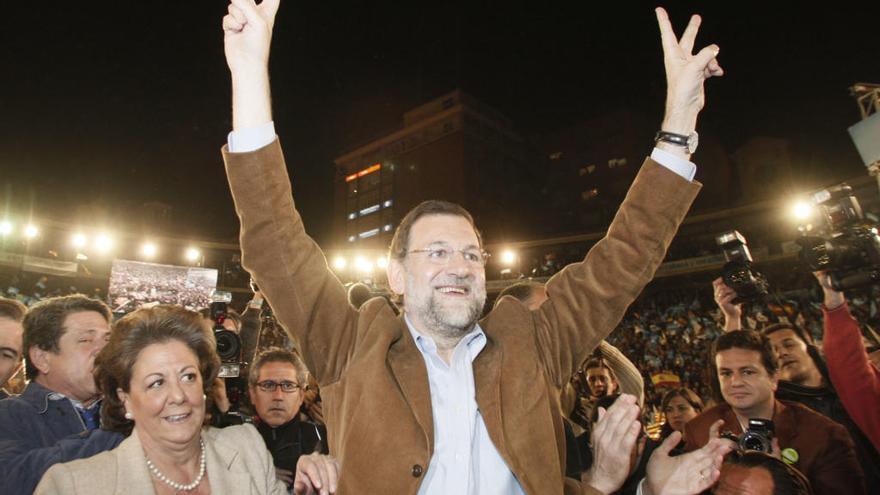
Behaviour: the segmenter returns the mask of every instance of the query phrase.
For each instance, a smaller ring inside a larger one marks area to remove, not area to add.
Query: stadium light
[[[379,256],[376,261],[376,265],[378,268],[383,269],[387,268],[388,264],[388,260],[386,256]]]
[[[0,235],[7,235],[11,233],[13,229],[13,225],[10,222],[6,221],[2,221],[4,222],[0,222]]]
[[[338,256],[334,259],[333,264],[334,268],[340,271],[345,269],[347,265],[347,259],[342,256]]]
[[[501,253],[500,259],[501,263],[507,266],[513,265],[516,261],[517,257],[515,252],[511,250],[506,250]]]
[[[113,239],[109,235],[105,234],[99,234],[95,239],[94,244],[94,248],[100,253],[105,253],[109,252],[112,248],[114,244]]]
[[[372,274],[374,267],[373,263],[369,262],[365,257],[361,256],[357,256],[354,262],[355,268],[360,272],[366,274]]]
[[[39,234],[39,229],[34,225],[30,224],[25,227],[24,232],[25,237],[29,239],[33,239],[34,238]]]
[[[201,257],[201,253],[196,247],[191,247],[186,250],[185,255],[187,261],[194,262],[198,261]]]
[[[808,219],[812,216],[814,212],[814,208],[808,202],[804,201],[798,201],[792,205],[790,210],[792,217],[798,221],[803,221]]]
[[[82,233],[76,233],[72,235],[71,240],[73,247],[80,249],[86,246],[88,240],[86,235]]]
[[[155,257],[158,251],[157,246],[153,243],[149,242],[145,242],[141,248],[141,254],[147,258],[151,258]]]

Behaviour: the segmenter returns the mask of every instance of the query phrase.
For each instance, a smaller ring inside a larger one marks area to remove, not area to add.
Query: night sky
[[[4,6],[0,122],[0,209],[95,227],[102,226],[137,232],[144,227],[132,220],[142,202],[162,201],[175,207],[174,229],[163,234],[222,240],[235,239],[238,227],[218,151],[230,129],[229,78],[224,59],[220,23],[227,3],[217,0],[146,1],[142,2],[35,2]],[[276,24],[271,65],[275,119],[293,176],[295,193],[310,233],[330,244],[333,158],[401,125],[402,112],[458,87],[502,111],[524,136],[548,132],[625,107],[661,118],[665,87],[659,38],[651,2],[596,7],[599,2],[317,2],[283,1]],[[875,2],[825,4],[826,10],[808,10],[803,2],[674,2],[666,5],[680,33],[692,11],[705,16],[697,46],[717,42],[726,77],[708,82],[707,104],[697,130],[721,141],[730,154],[749,137],[763,135],[784,138],[823,159],[843,179],[860,173],[861,164],[845,130],[860,118],[847,88],[857,82],[880,83],[880,50],[877,43]]]

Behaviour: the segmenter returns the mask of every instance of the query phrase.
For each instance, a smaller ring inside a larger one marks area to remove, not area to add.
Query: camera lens
[[[769,442],[761,436],[752,433],[744,435],[741,441],[741,446],[744,450],[748,450],[762,452],[769,452]]]
[[[241,346],[239,337],[233,332],[226,330],[215,331],[215,337],[217,345],[217,351],[218,355],[222,361],[229,361],[237,358],[240,353]]]

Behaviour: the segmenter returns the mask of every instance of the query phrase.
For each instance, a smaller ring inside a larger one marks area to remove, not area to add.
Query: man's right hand
[[[228,9],[228,14],[223,19],[224,40],[226,59],[232,76],[233,116],[233,131],[254,128],[271,122],[271,102],[268,71],[268,64],[273,27],[280,0],[264,0],[258,5],[252,0],[232,0]]]
[[[721,310],[725,319],[724,328],[724,332],[742,329],[741,319],[742,313],[741,304],[733,304],[733,300],[738,296],[732,288],[725,284],[722,278],[719,277],[713,281],[714,300]]]
[[[276,14],[281,0],[264,0],[258,5],[252,0],[231,0],[228,10],[228,14],[223,19],[224,40],[226,57],[230,70],[234,74],[242,74],[266,69],[268,62],[272,32]]]

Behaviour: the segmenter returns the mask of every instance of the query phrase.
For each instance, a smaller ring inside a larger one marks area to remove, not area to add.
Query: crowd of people
[[[387,270],[392,298],[361,298],[338,282],[318,245],[304,231],[272,117],[267,59],[279,0],[232,0],[223,24],[226,59],[232,76],[233,128],[222,154],[241,227],[242,264],[260,287],[242,314],[211,310],[205,315],[184,307],[174,293],[168,303],[139,308],[114,321],[107,303],[84,295],[37,294],[28,308],[17,297],[0,299],[0,378],[3,384],[23,367],[25,388],[0,400],[0,485],[5,493],[121,493],[193,494],[226,493],[613,494],[784,493],[788,494],[875,493],[880,489],[880,369],[872,362],[855,317],[875,317],[874,295],[848,300],[817,272],[822,302],[740,306],[735,290],[719,279],[706,287],[717,309],[705,299],[634,301],[653,277],[700,188],[694,179],[695,125],[704,104],[704,81],[722,74],[716,45],[693,49],[701,19],[694,15],[680,38],[674,32],[664,9],[656,9],[667,80],[666,112],[654,145],[605,236],[579,262],[568,264],[543,283],[520,283],[507,288],[486,311],[486,254],[473,218],[462,206],[441,200],[424,201],[404,216],[391,239]],[[218,335],[235,334],[242,344],[239,355],[221,360]],[[650,435],[645,413],[657,408],[664,417],[659,435]],[[138,277],[128,277],[137,294],[160,290]],[[228,370],[242,371],[233,387]],[[279,327],[290,338],[277,345]],[[272,317],[260,314],[270,302]]]

